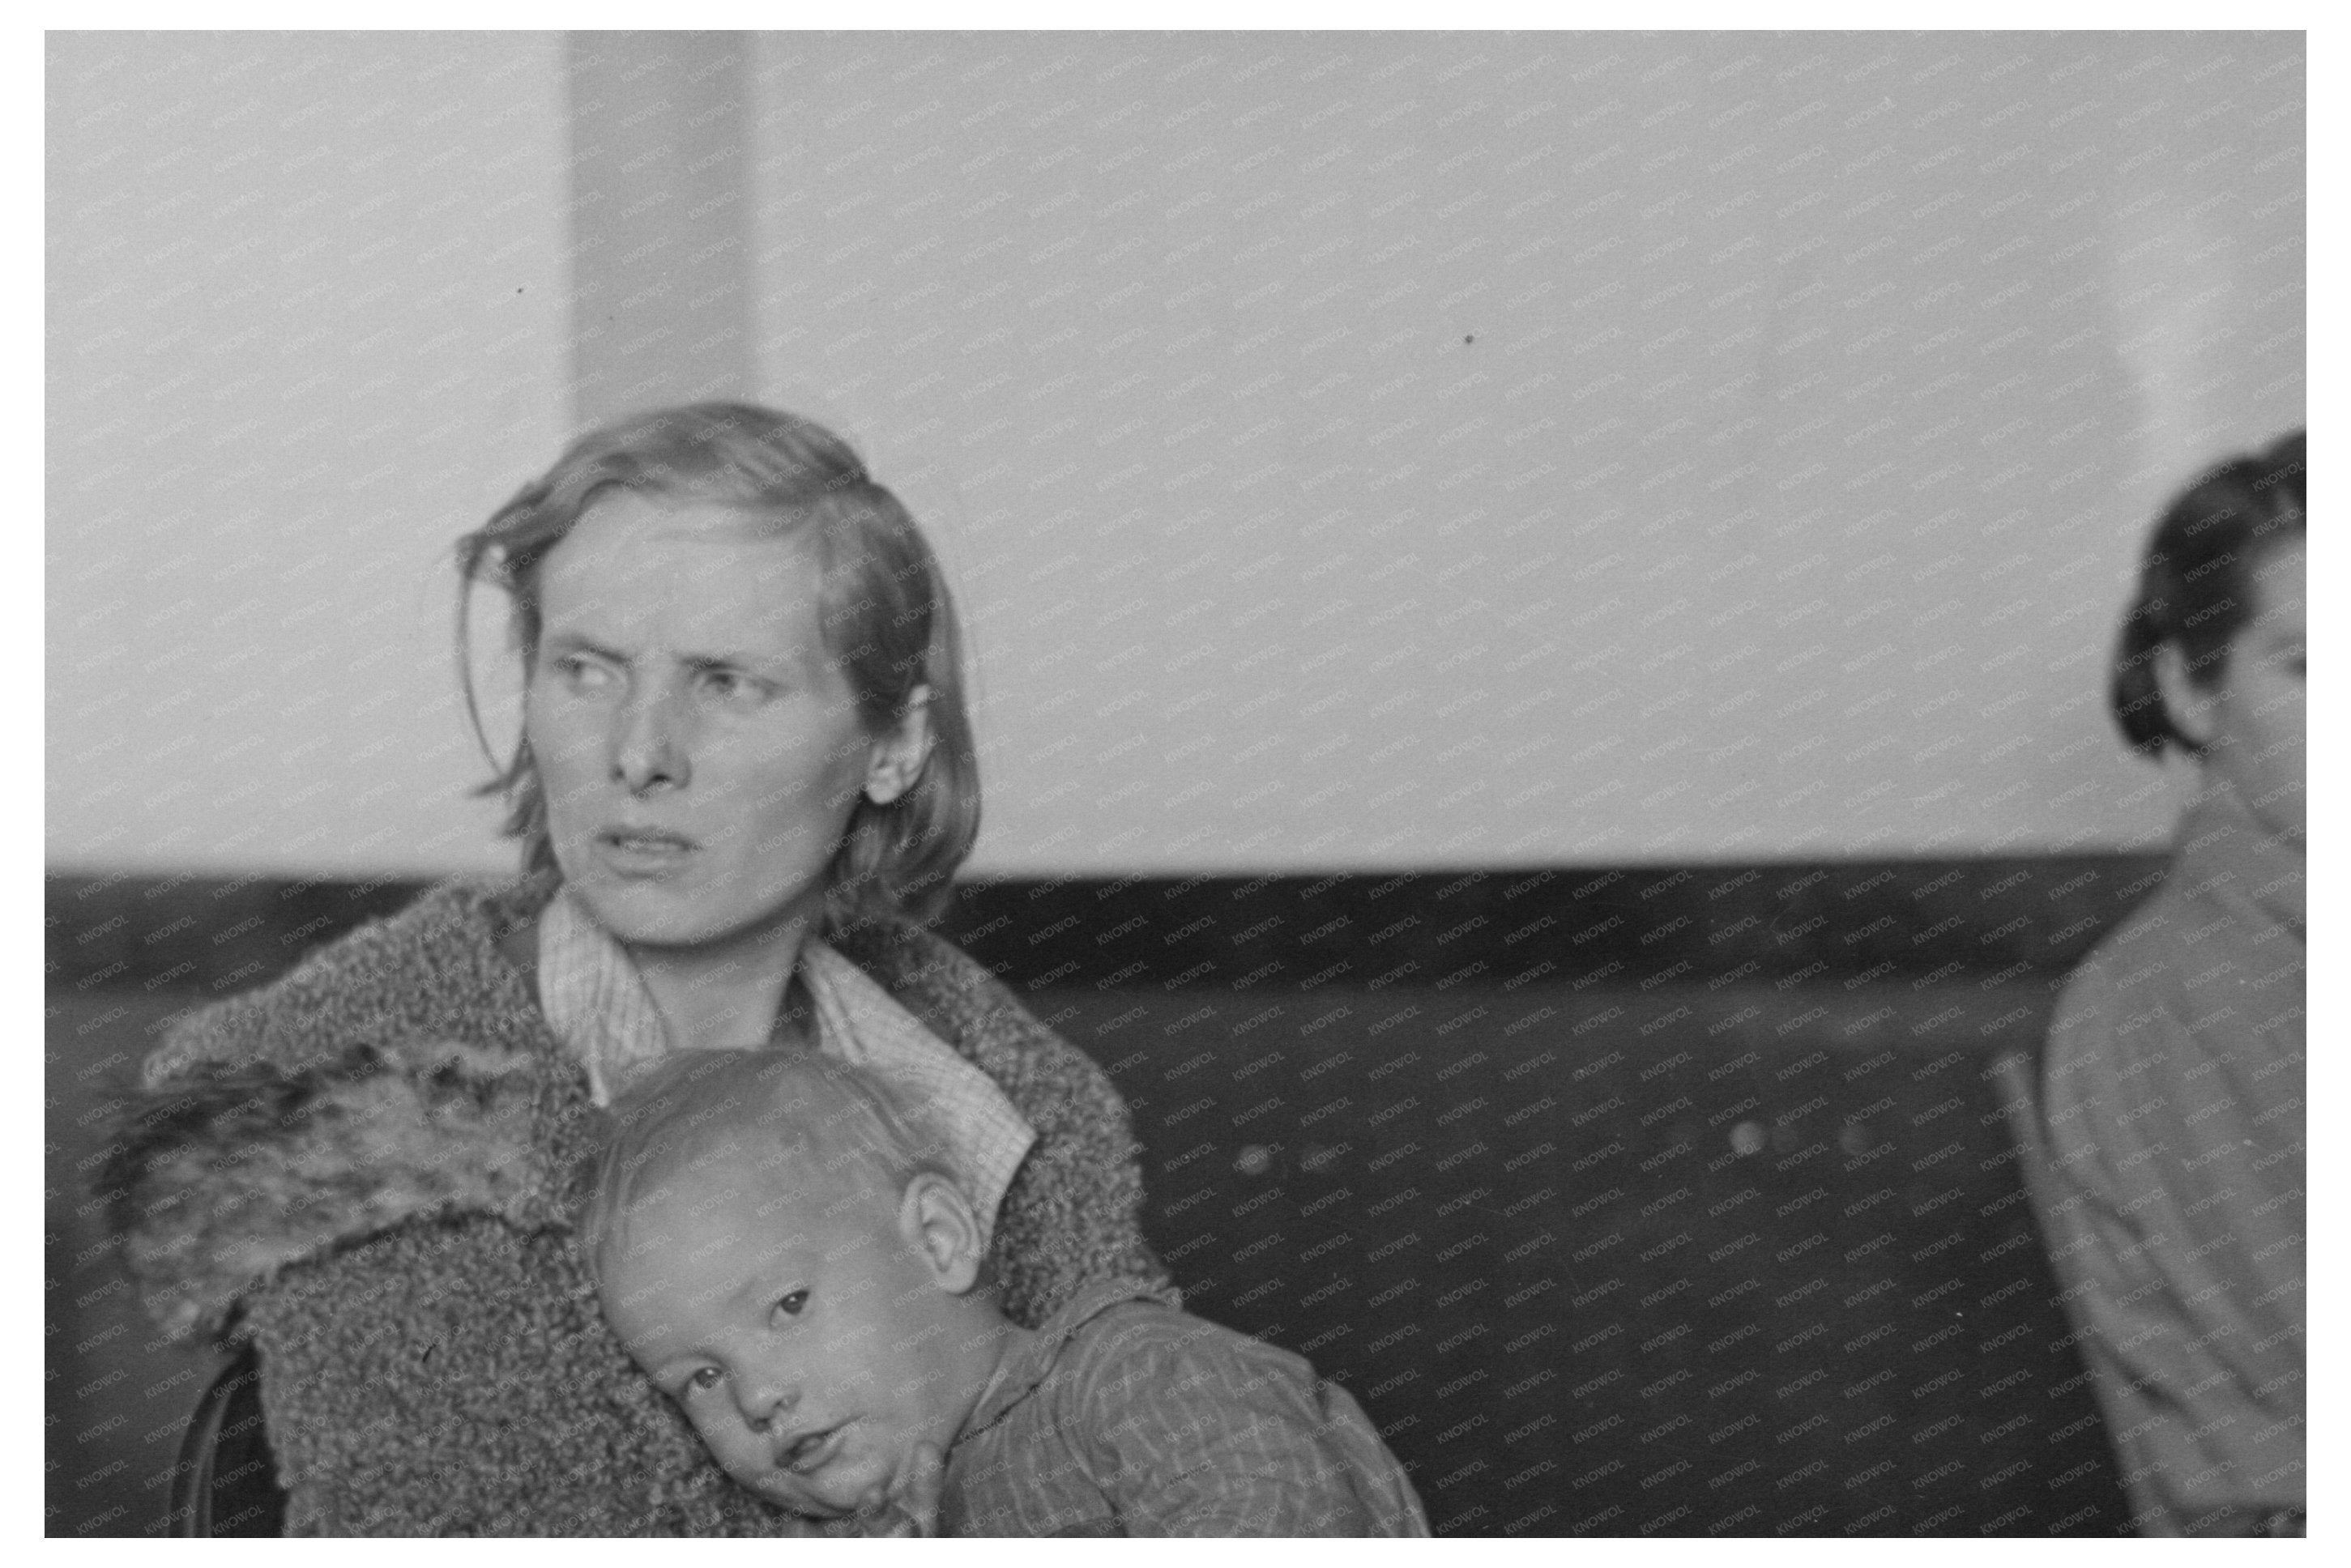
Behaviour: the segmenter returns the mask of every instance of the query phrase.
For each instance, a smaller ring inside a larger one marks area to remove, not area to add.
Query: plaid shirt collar
[[[956,1440],[958,1444],[996,1426],[1046,1382],[1062,1358],[1075,1334],[1095,1318],[1114,1307],[1137,1300],[1179,1309],[1181,1296],[1171,1287],[1152,1287],[1129,1278],[1092,1281],[1046,1320],[1015,1354],[998,1366]]]

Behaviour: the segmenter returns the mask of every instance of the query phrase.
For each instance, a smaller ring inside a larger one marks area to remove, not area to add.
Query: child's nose
[[[799,1396],[795,1380],[770,1372],[761,1377],[739,1379],[735,1386],[738,1408],[746,1423],[755,1431],[765,1432],[777,1418],[789,1415],[796,1406]]]

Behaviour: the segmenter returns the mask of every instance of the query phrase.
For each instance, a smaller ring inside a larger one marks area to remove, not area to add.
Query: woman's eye
[[[786,1294],[777,1303],[777,1311],[783,1315],[797,1316],[804,1310],[810,1293],[803,1288]]]
[[[684,1388],[689,1393],[705,1391],[716,1387],[721,1379],[721,1375],[718,1369],[713,1366],[705,1366],[695,1369],[684,1381]]]
[[[764,683],[738,671],[717,670],[705,672],[701,678],[701,686],[705,695],[716,701],[731,705],[747,705],[758,700],[765,692]]]
[[[556,678],[569,690],[582,693],[590,693],[602,690],[609,680],[611,675],[601,665],[575,655],[558,656],[551,663]]]

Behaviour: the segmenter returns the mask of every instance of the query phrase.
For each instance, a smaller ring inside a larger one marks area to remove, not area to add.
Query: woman
[[[1005,1183],[990,1254],[1012,1315],[1034,1324],[1091,1278],[1165,1278],[1137,1231],[1140,1181],[1125,1107],[1094,1064],[1043,1028],[970,959],[922,929],[976,836],[979,801],[951,606],[940,571],[910,517],[837,438],[806,421],[744,405],[699,405],[643,415],[585,437],[459,547],[463,578],[505,588],[527,677],[523,739],[502,779],[526,870],[506,887],[450,886],[322,950],[273,985],[191,1016],[146,1064],[157,1098],[122,1149],[127,1258],[168,1333],[218,1332],[253,1344],[291,1533],[798,1533],[806,1527],[729,1486],[604,1328],[571,1235],[570,1217],[612,1093],[674,1049],[816,1048],[915,1077],[956,1111],[959,1135]]]
[[[2175,749],[2195,759],[2201,781],[2163,886],[2073,976],[2054,1014],[2044,1076],[2051,1168],[2041,1207],[2053,1261],[2083,1341],[2143,1534],[2300,1533],[2304,1515],[2304,456],[2299,433],[2266,452],[2224,464],[2176,501],[2155,532],[2116,658],[2113,706],[2129,743],[2150,756]]]

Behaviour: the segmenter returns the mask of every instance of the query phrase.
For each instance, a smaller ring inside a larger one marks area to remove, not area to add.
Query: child
[[[1031,1332],[1002,1315],[982,1268],[991,1223],[951,1170],[951,1138],[926,1131],[925,1109],[871,1075],[803,1053],[683,1053],[622,1100],[583,1236],[607,1318],[632,1356],[679,1407],[726,1472],[768,1502],[820,1519],[868,1515],[885,1495],[922,1515],[938,1453],[946,1455],[938,1523],[944,1533],[986,1535],[1426,1535],[1426,1522],[1408,1481],[1358,1406],[1297,1356],[1176,1311],[1168,1296],[1126,1281],[1094,1283]]]
[[[2115,660],[2114,709],[2128,742],[2150,756],[2172,748],[2195,759],[2201,781],[2164,886],[2076,971],[2056,1010],[2048,1047],[2045,1093],[2051,1166],[2042,1219],[2120,1458],[2138,1530],[2147,1534],[2300,1533],[2304,1513],[2304,439],[2297,433],[2267,452],[2224,464],[2178,500],[2156,530]]]

